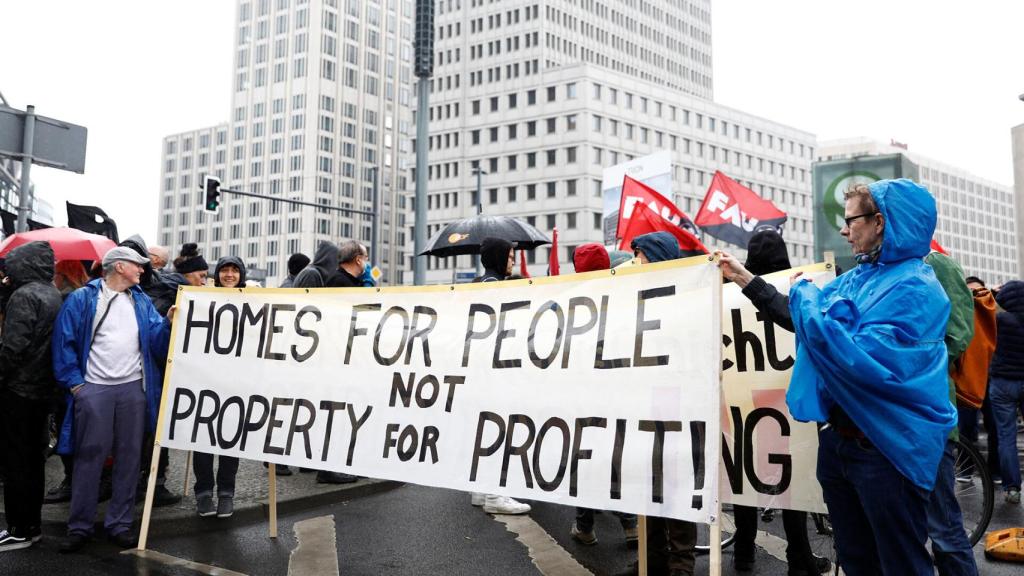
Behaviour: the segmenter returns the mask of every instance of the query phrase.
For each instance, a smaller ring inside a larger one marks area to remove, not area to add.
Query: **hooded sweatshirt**
[[[756,276],[741,291],[762,314],[766,314],[771,320],[785,330],[792,332],[793,326],[790,314],[788,296],[780,293],[773,285],[766,282],[760,275],[791,269],[785,242],[775,229],[762,229],[753,235],[748,244],[748,252],[745,268]]]
[[[1017,280],[1005,283],[996,295],[996,301],[1003,310],[997,314],[997,328],[996,349],[990,365],[990,374],[996,377],[1013,380],[1024,380],[1024,282]]]
[[[903,476],[927,491],[933,487],[947,436],[958,420],[948,394],[945,332],[951,306],[931,267],[922,260],[928,254],[937,216],[934,199],[926,189],[907,179],[877,181],[868,188],[886,222],[878,261],[861,264],[821,289],[806,281],[797,282],[790,290],[790,309],[796,330],[797,358],[786,400],[793,417],[801,421],[828,421],[834,408],[838,407]]]
[[[506,240],[498,238],[486,238],[481,242],[480,249],[480,255],[481,263],[484,268],[484,273],[478,280],[482,282],[498,281],[505,280],[508,276],[506,273],[509,254],[513,250],[513,245]]]
[[[49,400],[56,397],[57,390],[53,372],[51,352],[51,339],[54,323],[62,304],[62,297],[52,282],[54,271],[54,253],[49,243],[44,241],[34,241],[13,249],[6,257],[7,274],[14,290],[10,297],[0,336],[0,389],[6,389],[22,397],[34,400]]]
[[[606,270],[610,268],[610,259],[608,251],[602,245],[595,243],[589,243],[577,247],[573,254],[575,272],[579,273],[602,270]]]
[[[177,294],[176,290],[177,286],[165,281],[162,274],[153,268],[151,264],[147,262],[144,266],[144,271],[140,281],[140,287],[149,296],[160,315],[165,315],[171,306],[175,303]],[[149,258],[148,248],[142,237],[136,234],[123,241],[118,245],[130,248],[143,257]]]
[[[642,251],[647,258],[649,262],[654,263],[669,260],[677,259],[681,257],[678,241],[670,233],[661,231],[644,234],[636,237],[631,241],[631,247],[634,251],[638,250]]]
[[[339,248],[332,242],[321,242],[310,265],[301,271],[296,277],[293,284],[293,288],[321,288],[326,287],[329,280],[338,269],[339,259]]]
[[[236,266],[239,271],[239,281],[237,287],[244,287],[246,282],[246,267],[240,258],[236,256],[230,255],[219,259],[215,267],[214,277],[215,287],[223,287],[219,279],[221,269],[225,266],[230,264]]]

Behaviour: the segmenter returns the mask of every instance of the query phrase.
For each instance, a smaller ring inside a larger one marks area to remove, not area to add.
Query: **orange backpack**
[[[996,342],[996,302],[991,292],[986,289],[979,289],[974,292],[974,336],[969,346],[956,363],[951,373],[956,387],[957,402],[976,408],[980,408],[986,395],[990,360],[995,350]]]

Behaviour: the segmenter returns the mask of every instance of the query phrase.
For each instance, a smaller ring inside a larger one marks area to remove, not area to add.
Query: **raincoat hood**
[[[118,245],[131,248],[145,258],[149,258],[147,245],[141,236],[137,234],[135,234],[126,239]]]
[[[230,264],[235,266],[238,268],[240,277],[239,278],[238,287],[245,287],[246,279],[246,267],[240,258],[236,256],[230,255],[219,259],[215,267],[214,277],[215,287],[222,287],[220,283],[219,273],[223,267]]]
[[[595,243],[589,243],[577,247],[573,255],[575,272],[580,273],[601,270],[606,270],[610,268],[610,260],[608,252],[602,245]]]
[[[1000,307],[1004,310],[1024,320],[1024,281],[1016,280],[1005,283],[996,294],[995,298]]]
[[[53,282],[55,262],[53,249],[47,241],[33,241],[11,250],[6,257],[6,273],[11,279],[12,286],[15,288],[31,282],[41,282],[49,285]]]
[[[792,268],[790,263],[785,243],[782,237],[776,230],[766,228],[754,233],[748,244],[748,250],[745,268],[756,276],[764,275]]]
[[[328,278],[338,269],[339,261],[339,250],[337,245],[331,242],[321,242],[314,255],[311,265],[318,269],[324,279]]]
[[[646,256],[648,261],[652,263],[676,259],[680,257],[680,251],[679,244],[675,237],[667,232],[660,231],[645,234],[638,236],[631,241],[631,248],[634,250],[641,250]]]
[[[815,284],[801,280],[791,287],[789,304],[797,338],[797,357],[787,394],[787,404],[793,417],[800,421],[826,422],[842,413],[850,420],[905,478],[926,490],[933,488],[947,436],[957,423],[956,411],[950,400],[947,376],[946,324],[950,314],[950,303],[932,268],[922,258],[927,255],[936,217],[934,201],[928,191],[906,179],[873,183],[870,189],[886,220],[885,231],[879,262],[862,264],[819,289]]]
[[[881,253],[879,257],[879,263],[889,263],[898,262],[910,258],[923,258],[928,255],[937,220],[936,204],[934,198],[926,188],[908,179],[879,180],[867,186],[885,221]]]
[[[498,238],[486,238],[481,242],[480,249],[480,260],[483,267],[487,270],[499,273],[502,276],[506,276],[507,264],[509,254],[513,249],[512,243],[506,240]]]

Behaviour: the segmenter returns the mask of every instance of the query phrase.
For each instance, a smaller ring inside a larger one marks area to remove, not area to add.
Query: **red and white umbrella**
[[[54,251],[56,260],[101,260],[105,253],[116,246],[115,242],[104,236],[88,233],[77,229],[62,227],[60,228],[49,228],[14,234],[4,239],[0,246],[0,258],[4,258],[13,249],[24,244],[35,241],[48,241]]]

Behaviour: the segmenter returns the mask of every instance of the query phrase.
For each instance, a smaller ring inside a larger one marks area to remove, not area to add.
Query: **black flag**
[[[67,202],[68,227],[78,229],[90,233],[106,236],[116,243],[119,242],[116,222],[108,217],[102,209],[93,206],[77,205]]]
[[[0,220],[2,220],[2,228],[4,236],[9,236],[15,233],[17,219],[17,215],[13,213],[4,211],[0,215]],[[30,231],[48,228],[52,227],[51,226],[37,222],[33,220],[29,219],[27,223]]]

